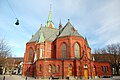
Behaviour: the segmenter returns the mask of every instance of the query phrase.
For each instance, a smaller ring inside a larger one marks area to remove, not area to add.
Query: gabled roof
[[[45,41],[54,41],[56,38],[58,34],[59,30],[54,28],[42,27],[34,34],[36,35],[33,35],[33,36],[30,40],[29,42],[38,42],[39,39],[41,34],[45,36],[44,37]]]
[[[76,29],[75,31],[75,29],[69,21],[68,21],[66,25],[63,27],[61,32],[59,36],[57,37],[70,36],[70,35],[73,36],[81,36],[77,31]]]

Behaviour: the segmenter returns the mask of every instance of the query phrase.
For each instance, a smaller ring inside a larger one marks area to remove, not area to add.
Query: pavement
[[[3,80],[3,77],[5,76],[5,80],[26,80],[26,77],[24,77],[20,75],[15,75],[9,76],[11,75],[0,75],[0,80]],[[111,78],[102,78],[90,79],[88,80],[120,80],[120,76],[114,76]],[[32,77],[27,77],[27,80],[50,80],[48,79],[36,79]],[[63,79],[58,79],[61,80]],[[64,80],[66,80],[65,78]],[[73,80],[72,78],[71,80]],[[83,79],[82,78],[82,80],[83,80]]]

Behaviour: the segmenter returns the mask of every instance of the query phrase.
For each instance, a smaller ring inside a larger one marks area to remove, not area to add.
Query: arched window
[[[55,68],[56,68],[54,64],[52,67],[52,73],[55,73]]]
[[[32,55],[34,52],[32,48],[29,49],[28,61],[29,62],[33,61],[32,60]]]
[[[52,71],[52,66],[50,64],[48,67],[48,72],[51,73]]]
[[[40,64],[39,70],[41,73],[42,69],[42,65]]]
[[[58,64],[56,67],[56,72],[59,73],[60,71],[60,66]]]
[[[78,43],[75,43],[74,48],[75,59],[76,58],[80,58],[80,47]]]
[[[67,53],[66,44],[64,42],[62,45],[62,58],[67,58]]]

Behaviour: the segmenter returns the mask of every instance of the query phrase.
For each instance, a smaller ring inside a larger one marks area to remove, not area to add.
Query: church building
[[[48,78],[52,77],[56,78],[60,78],[60,79],[73,77],[74,78],[81,78],[83,79],[94,78],[97,76],[110,76],[112,72],[111,69],[109,62],[95,62],[95,61],[91,53],[91,49],[88,43],[87,39],[80,34],[78,32],[72,24],[70,20],[68,18],[68,22],[63,26],[60,21],[59,25],[59,29],[56,28],[52,20],[52,11],[50,10],[47,22],[45,26],[41,25],[41,26],[39,29],[26,44],[26,48],[24,56],[24,61],[22,73],[23,76],[32,76],[34,77],[43,79],[44,78]]]

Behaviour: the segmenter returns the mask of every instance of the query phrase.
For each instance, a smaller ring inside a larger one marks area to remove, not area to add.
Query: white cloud
[[[106,4],[106,5],[99,7],[101,8],[96,11],[96,16],[99,16],[96,18],[100,18],[98,19],[101,26],[102,27],[98,27],[98,28],[95,33],[96,33],[96,34],[98,37],[99,42],[104,42],[106,45],[112,43],[118,42],[120,38],[120,30],[119,32],[120,28],[120,1],[119,0],[115,0],[111,1],[107,3]]]
[[[55,24],[56,27],[58,27],[60,17],[64,26],[68,18],[70,18],[72,23],[78,31],[81,34],[87,36],[89,41],[88,41],[92,47],[93,48],[102,46],[110,43],[117,42],[120,40],[120,35],[119,37],[120,31],[119,32],[120,26],[120,0],[102,0],[98,1],[94,0],[64,0],[56,1],[58,0],[53,0],[52,2],[53,20]],[[41,23],[44,25],[47,20],[49,10],[51,1],[47,0],[37,0],[33,1],[27,0],[23,0],[19,1],[15,0],[11,0],[10,2],[12,6],[13,9],[17,15],[20,21],[20,26],[16,26],[14,25],[15,19],[15,17],[7,4],[3,4],[1,3],[0,11],[2,11],[0,15],[0,17],[3,19],[0,19],[0,28],[2,31],[1,33],[0,31],[0,36],[6,35],[7,39],[9,39],[11,43],[10,42],[11,46],[16,47],[16,48],[14,48],[15,52],[16,53],[18,49],[15,49],[17,48],[21,48],[21,50],[20,52],[19,50],[19,55],[21,51],[22,52],[24,52],[23,46],[31,37],[31,35],[35,33],[38,29]],[[19,41],[22,40],[24,41]]]

